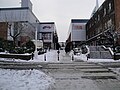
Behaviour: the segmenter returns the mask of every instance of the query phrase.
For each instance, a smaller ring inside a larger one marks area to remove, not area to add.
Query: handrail
[[[110,53],[113,57],[114,53],[110,47],[107,48],[106,46],[102,45],[102,46],[105,50],[109,50]]]
[[[86,56],[90,54],[90,50],[88,46],[87,45],[85,46],[87,50],[87,53],[85,54]]]
[[[114,53],[110,47],[108,49],[112,56],[114,55]]]

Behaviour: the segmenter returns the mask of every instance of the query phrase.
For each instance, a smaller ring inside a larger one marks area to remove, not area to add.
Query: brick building
[[[117,36],[119,35],[120,31],[120,0],[105,0],[104,2],[98,9],[95,13],[90,19],[87,23],[86,26],[87,31],[86,32],[87,44],[92,45],[100,45],[102,44],[107,45],[111,45],[113,41],[112,42],[109,38],[109,36],[111,36],[107,34],[111,33],[111,35],[114,34],[118,33],[117,34]],[[120,38],[115,37],[117,38],[117,44],[120,44]]]
[[[7,23],[5,23],[1,22],[0,25],[0,38],[4,38],[2,39],[7,40],[7,27],[8,29]]]

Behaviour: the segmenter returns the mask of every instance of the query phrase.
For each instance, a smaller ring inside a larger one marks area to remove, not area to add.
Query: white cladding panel
[[[85,41],[86,39],[86,31],[84,30],[80,30],[82,31],[72,31],[72,41]]]
[[[72,32],[71,36],[71,40],[74,41],[85,41],[86,40],[86,36],[85,23],[75,23],[71,24],[72,26],[71,30],[72,28],[71,32]]]
[[[18,10],[1,10],[0,13],[0,22],[8,22],[6,21],[11,22],[19,22],[17,21],[21,22],[19,21],[26,22],[27,21],[31,23],[36,23],[36,20],[38,20],[34,14],[28,9],[20,9]]]
[[[28,21],[31,23],[36,23],[36,20],[39,21],[33,13],[29,10],[28,13]]]
[[[0,13],[0,22],[4,22],[9,21],[13,22],[14,20],[14,22],[19,21],[28,21],[28,9],[24,9],[26,10],[1,10]]]

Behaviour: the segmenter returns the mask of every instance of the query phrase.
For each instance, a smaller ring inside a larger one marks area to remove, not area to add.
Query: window
[[[51,33],[44,33],[43,35],[43,39],[46,40],[51,40]]]
[[[111,11],[112,7],[111,3],[109,3],[109,13]]]
[[[108,28],[110,28],[112,24],[112,20],[110,19],[107,23]]]
[[[106,14],[106,8],[104,8],[104,17]]]
[[[98,15],[98,21],[100,21],[100,15]]]
[[[105,23],[105,29],[107,29],[107,23]]]

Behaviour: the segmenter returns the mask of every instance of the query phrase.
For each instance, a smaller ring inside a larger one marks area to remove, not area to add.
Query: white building
[[[71,43],[71,46],[72,44],[75,48],[76,47],[80,45],[86,41],[86,24],[88,20],[89,19],[72,19],[71,21],[69,30],[68,35],[67,43]]]
[[[38,32],[39,34],[38,33],[38,38],[39,40],[43,40],[44,46],[44,48],[49,48],[47,47],[52,48],[56,48],[56,43],[58,43],[58,39],[57,34],[56,27],[54,22],[41,22],[40,25],[39,29],[40,28]]]
[[[32,11],[32,4],[30,0],[20,0],[22,1],[21,3],[21,7],[7,8],[0,8],[0,31],[4,34],[3,37],[2,36],[1,34],[0,37],[1,38],[3,38],[9,40],[13,40],[12,39],[9,33],[12,31],[13,31],[12,33],[13,35],[14,33],[14,27],[15,23],[18,23],[22,25],[23,27],[22,31],[18,39],[18,40],[22,42],[26,42],[28,40],[34,39],[35,35],[35,34],[36,21],[40,22],[39,21],[36,17]],[[9,27],[10,24],[11,26],[11,28],[10,28]],[[2,24],[6,24],[8,25],[4,25]],[[3,29],[2,25],[4,26],[4,27]],[[10,30],[8,29],[11,29],[11,31]],[[8,30],[5,30],[6,29]]]

